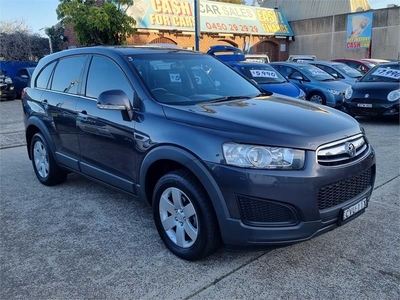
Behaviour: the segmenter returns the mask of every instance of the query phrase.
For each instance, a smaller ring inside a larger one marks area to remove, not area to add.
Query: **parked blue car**
[[[13,81],[15,88],[16,93],[18,98],[21,98],[21,95],[24,88],[28,86],[31,77],[35,68],[36,67],[23,67],[18,70],[16,74],[13,78]]]
[[[363,75],[362,73],[355,69],[350,67],[347,65],[343,63],[331,61],[310,61],[306,63],[308,63],[320,68],[338,80],[351,85],[355,84]]]
[[[306,94],[306,100],[340,109],[343,103],[345,91],[350,85],[336,80],[335,78],[319,68],[307,63],[283,62],[274,62],[269,64],[271,65],[291,82],[303,90]]]
[[[250,79],[255,81],[263,90],[305,100],[305,93],[298,87],[290,82],[268,64],[265,63],[246,61],[243,51],[235,47],[226,45],[211,46],[210,49],[207,53],[216,57],[230,66],[235,70]]]

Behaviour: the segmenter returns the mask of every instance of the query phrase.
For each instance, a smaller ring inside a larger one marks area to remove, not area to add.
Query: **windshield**
[[[379,65],[370,70],[360,81],[363,82],[399,82],[400,80],[400,75],[399,64],[393,64],[391,65],[384,65],[386,66]]]
[[[336,63],[338,64],[334,64],[333,67],[338,70],[350,77],[354,78],[358,78],[362,77],[362,73],[355,69],[350,67],[347,65],[343,63]]]
[[[309,77],[313,78],[314,80],[321,81],[335,81],[335,78],[320,68],[309,65],[303,65],[298,67],[303,73]]]
[[[141,76],[145,84],[156,100],[163,103],[185,105],[191,105],[197,103],[225,99],[231,99],[235,97],[242,98],[251,98],[260,94],[260,90],[229,67],[217,59],[210,55],[200,55],[192,53],[186,53],[170,52],[162,54],[144,54],[128,56],[127,58],[132,64]]]
[[[251,65],[247,66],[240,66],[240,68],[245,76],[256,81],[259,84],[282,83],[287,82],[287,80],[278,72],[275,69],[268,65]]]

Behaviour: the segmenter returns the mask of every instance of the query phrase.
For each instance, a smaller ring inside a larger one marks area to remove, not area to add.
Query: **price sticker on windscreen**
[[[312,76],[321,75],[330,75],[321,69],[314,68],[316,69],[311,69],[310,71],[312,75]]]
[[[394,79],[400,79],[400,70],[398,70],[387,68],[379,68],[371,75],[376,75],[384,77],[386,77]]]
[[[254,70],[250,70],[252,76],[255,77],[263,77],[274,78],[278,78],[277,73],[273,71],[263,70],[256,70],[252,69]]]

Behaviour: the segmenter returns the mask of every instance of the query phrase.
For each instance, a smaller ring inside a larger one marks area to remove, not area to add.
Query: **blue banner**
[[[283,13],[278,9],[272,9],[242,5],[239,5],[210,1],[199,0],[200,28],[201,32],[209,32],[233,34],[273,35],[286,36],[293,36],[293,33]],[[176,30],[181,31],[194,32],[195,27],[194,16],[194,0],[135,0],[133,5],[127,10],[127,14],[136,19],[136,28],[145,29],[155,29],[172,31]]]
[[[369,48],[371,42],[372,30],[373,12],[368,12],[364,13],[360,13],[348,15],[347,23],[346,42],[346,49],[350,50],[352,49]]]

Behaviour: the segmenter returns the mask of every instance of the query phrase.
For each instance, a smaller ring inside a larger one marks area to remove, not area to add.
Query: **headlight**
[[[239,144],[229,142],[223,144],[223,153],[227,164],[239,167],[247,168],[266,169],[285,169],[298,170],[304,167],[305,151],[288,148],[272,147],[251,145]]]
[[[345,92],[345,97],[346,99],[350,99],[353,93],[353,91],[351,87],[348,87]]]
[[[329,92],[334,95],[340,95],[341,93],[341,91],[330,89],[328,89]]]
[[[12,81],[10,77],[6,77],[4,82],[8,84],[12,84]]]
[[[300,93],[298,97],[300,99],[305,100],[305,96],[306,96],[305,92],[301,89],[300,88]]]
[[[400,99],[400,89],[396,89],[398,90],[394,90],[389,93],[387,97],[387,100],[391,101],[395,101]]]

